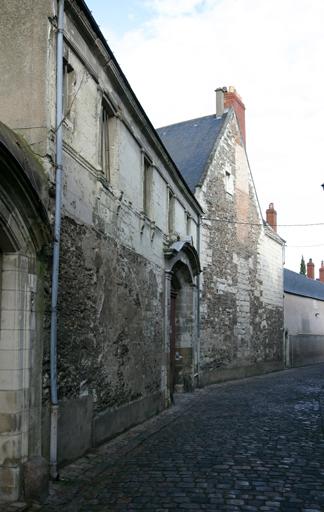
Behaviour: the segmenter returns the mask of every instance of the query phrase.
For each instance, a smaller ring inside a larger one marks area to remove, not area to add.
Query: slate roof
[[[284,269],[284,292],[302,296],[324,301],[324,284],[319,281],[314,280],[307,278],[307,277],[287,269]]]
[[[218,118],[214,115],[207,116],[182,122],[157,129],[158,134],[176,165],[185,179],[191,191],[194,192],[195,188],[199,183],[203,175],[207,162],[214,147],[218,136],[224,124],[227,115],[227,111],[222,117]]]

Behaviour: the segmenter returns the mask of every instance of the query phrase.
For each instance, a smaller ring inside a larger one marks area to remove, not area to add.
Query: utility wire
[[[253,226],[263,226],[268,224],[266,223],[254,223],[239,221],[234,221],[226,219],[211,218],[207,217],[202,217],[202,220],[212,221],[225,223],[230,224],[246,225]],[[322,223],[316,223],[294,224],[277,224],[277,227],[303,227],[320,226],[324,226],[324,222],[320,222]]]
[[[320,244],[306,245],[294,245],[286,244],[286,247],[291,248],[308,248],[319,247],[323,247],[324,245],[324,244]]]

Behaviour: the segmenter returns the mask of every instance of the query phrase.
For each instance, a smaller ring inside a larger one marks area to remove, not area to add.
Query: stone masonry
[[[261,371],[282,365],[283,313],[282,284],[282,244],[279,238],[271,229],[263,225],[255,190],[245,151],[234,112],[232,111],[218,143],[201,188],[197,187],[196,196],[204,207],[205,213],[201,231],[202,235],[201,251],[203,271],[202,283],[201,318],[201,356],[202,382],[209,382],[246,373]]]

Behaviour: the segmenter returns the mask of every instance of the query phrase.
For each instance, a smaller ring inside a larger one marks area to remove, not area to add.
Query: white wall
[[[261,290],[262,288],[262,298],[264,302],[276,306],[283,307],[283,247],[278,242],[274,240],[267,233],[262,232],[259,243],[260,262],[259,269],[259,278],[262,283]]]
[[[285,293],[284,300],[284,309],[285,329],[287,329],[290,335],[308,334],[317,335],[324,335],[324,301],[314,299],[295,295],[289,293]]]

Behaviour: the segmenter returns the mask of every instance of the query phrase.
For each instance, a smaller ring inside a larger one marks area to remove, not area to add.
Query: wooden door
[[[175,371],[176,337],[176,298],[177,294],[175,290],[171,290],[171,301],[170,324],[171,327],[170,332],[170,394],[172,399],[174,391],[175,385]]]

